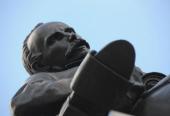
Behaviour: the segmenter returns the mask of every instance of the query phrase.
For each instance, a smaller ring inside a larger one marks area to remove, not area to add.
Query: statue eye
[[[75,30],[72,28],[67,28],[66,27],[65,32],[71,33],[75,33]]]
[[[59,41],[63,39],[64,35],[62,33],[58,32],[55,33],[48,38],[47,41],[47,45],[51,45],[55,43],[57,41]]]

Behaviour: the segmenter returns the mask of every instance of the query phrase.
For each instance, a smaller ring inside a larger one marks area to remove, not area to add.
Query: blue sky
[[[131,42],[134,46],[136,50],[136,65],[140,67],[143,71],[147,72],[156,71],[161,72],[166,74],[170,74],[170,56],[169,52],[170,48],[170,2],[169,0],[61,0],[26,0],[28,1],[20,0],[0,0],[0,16],[1,14],[0,23],[0,41],[1,39],[0,51],[1,55],[0,60],[1,68],[0,72],[1,76],[0,87],[0,108],[1,116],[10,116],[10,110],[9,106],[10,100],[17,90],[23,85],[25,81],[29,76],[23,67],[21,57],[22,43],[26,36],[30,31],[38,22],[61,21],[66,23],[74,27],[76,31],[90,43],[91,49],[100,50],[103,46],[111,41],[119,39],[125,39]]]

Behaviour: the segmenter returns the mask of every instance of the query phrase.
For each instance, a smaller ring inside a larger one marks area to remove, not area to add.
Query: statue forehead
[[[61,22],[49,22],[51,23],[46,23],[42,25],[41,25],[35,30],[37,33],[41,33],[54,30],[62,30],[70,26],[66,24]]]
[[[49,22],[51,23],[46,23],[41,25],[32,32],[31,36],[39,37],[37,36],[43,37],[47,36],[52,33],[58,31],[64,31],[64,29],[70,27],[68,25],[61,22]]]
[[[66,24],[61,22],[49,22],[51,23],[46,23],[41,25],[32,32],[27,42],[27,45],[29,49],[33,52],[33,51],[37,51],[36,48],[40,48],[40,50],[43,45],[40,43],[43,43],[44,39],[48,37],[52,34],[56,32],[57,31],[64,31],[66,27],[67,28],[70,27]],[[38,47],[35,47],[36,46]]]

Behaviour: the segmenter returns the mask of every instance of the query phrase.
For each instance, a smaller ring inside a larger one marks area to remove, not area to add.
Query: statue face
[[[42,56],[41,64],[51,66],[56,66],[63,67],[68,64],[76,61],[77,60],[84,58],[88,51],[89,47],[88,43],[84,40],[78,35],[76,33],[73,28],[63,23],[59,22],[52,22],[50,23],[46,23],[41,25],[36,29],[32,32],[27,42],[28,49],[30,50],[33,56],[35,55],[41,54]]]

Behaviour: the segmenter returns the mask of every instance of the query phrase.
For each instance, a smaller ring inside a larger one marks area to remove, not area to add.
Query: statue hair
[[[24,66],[27,72],[31,75],[35,73],[41,71],[37,69],[41,69],[38,67],[40,64],[40,59],[41,55],[33,56],[33,55],[29,49],[28,50],[27,42],[29,38],[33,31],[39,27],[39,26],[43,24],[44,23],[38,23],[31,31],[26,37],[23,43],[23,45],[22,58]]]

